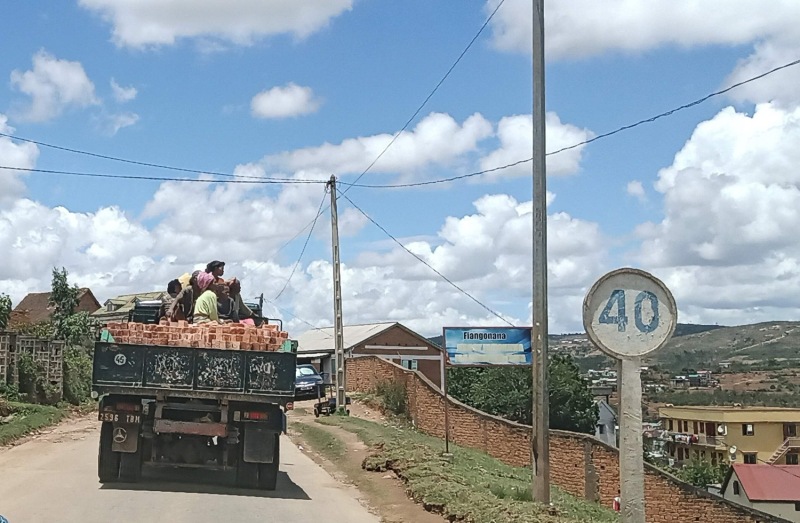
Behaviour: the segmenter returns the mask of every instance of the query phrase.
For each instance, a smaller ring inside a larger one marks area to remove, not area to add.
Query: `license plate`
[[[301,386],[301,390],[309,390],[313,388],[313,385],[310,385],[306,386]]]
[[[118,413],[112,412],[100,412],[98,417],[99,421],[106,422],[120,423],[129,424],[137,424],[141,423],[141,415],[139,414]]]

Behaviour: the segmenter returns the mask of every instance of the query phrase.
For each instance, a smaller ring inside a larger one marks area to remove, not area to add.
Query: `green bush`
[[[403,416],[407,415],[406,388],[404,383],[389,381],[382,381],[376,387],[375,394],[380,397],[385,408],[396,415]]]
[[[63,394],[64,400],[72,404],[77,405],[84,403],[90,399],[91,389],[92,367],[92,357],[89,350],[83,347],[68,347],[64,352],[63,377],[64,375],[63,388]]]

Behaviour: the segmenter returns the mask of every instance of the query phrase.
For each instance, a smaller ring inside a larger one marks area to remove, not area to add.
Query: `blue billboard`
[[[459,366],[502,365],[530,365],[532,360],[532,329],[528,327],[445,327],[443,331],[444,343],[450,365]]]

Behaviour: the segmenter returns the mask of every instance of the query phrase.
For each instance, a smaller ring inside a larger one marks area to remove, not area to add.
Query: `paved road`
[[[238,523],[270,521],[292,523],[378,523],[379,519],[367,511],[358,501],[358,491],[336,481],[284,437],[277,491],[271,492],[234,490],[229,476],[197,471],[154,470],[145,472],[145,481],[135,485],[121,484],[102,486],[97,481],[96,471],[99,424],[91,418],[66,423],[17,447],[0,450],[0,513],[12,523],[41,523],[53,521],[82,523],[137,522],[168,521],[172,523]]]

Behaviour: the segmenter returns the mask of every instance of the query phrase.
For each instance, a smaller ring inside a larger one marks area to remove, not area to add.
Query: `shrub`
[[[404,383],[389,381],[384,381],[377,384],[375,394],[380,397],[385,408],[396,415],[407,415],[406,390]]]
[[[81,404],[89,400],[91,396],[92,360],[91,351],[83,347],[68,347],[64,352],[64,362],[63,366],[64,372],[63,392],[64,400],[72,404],[77,405]]]

